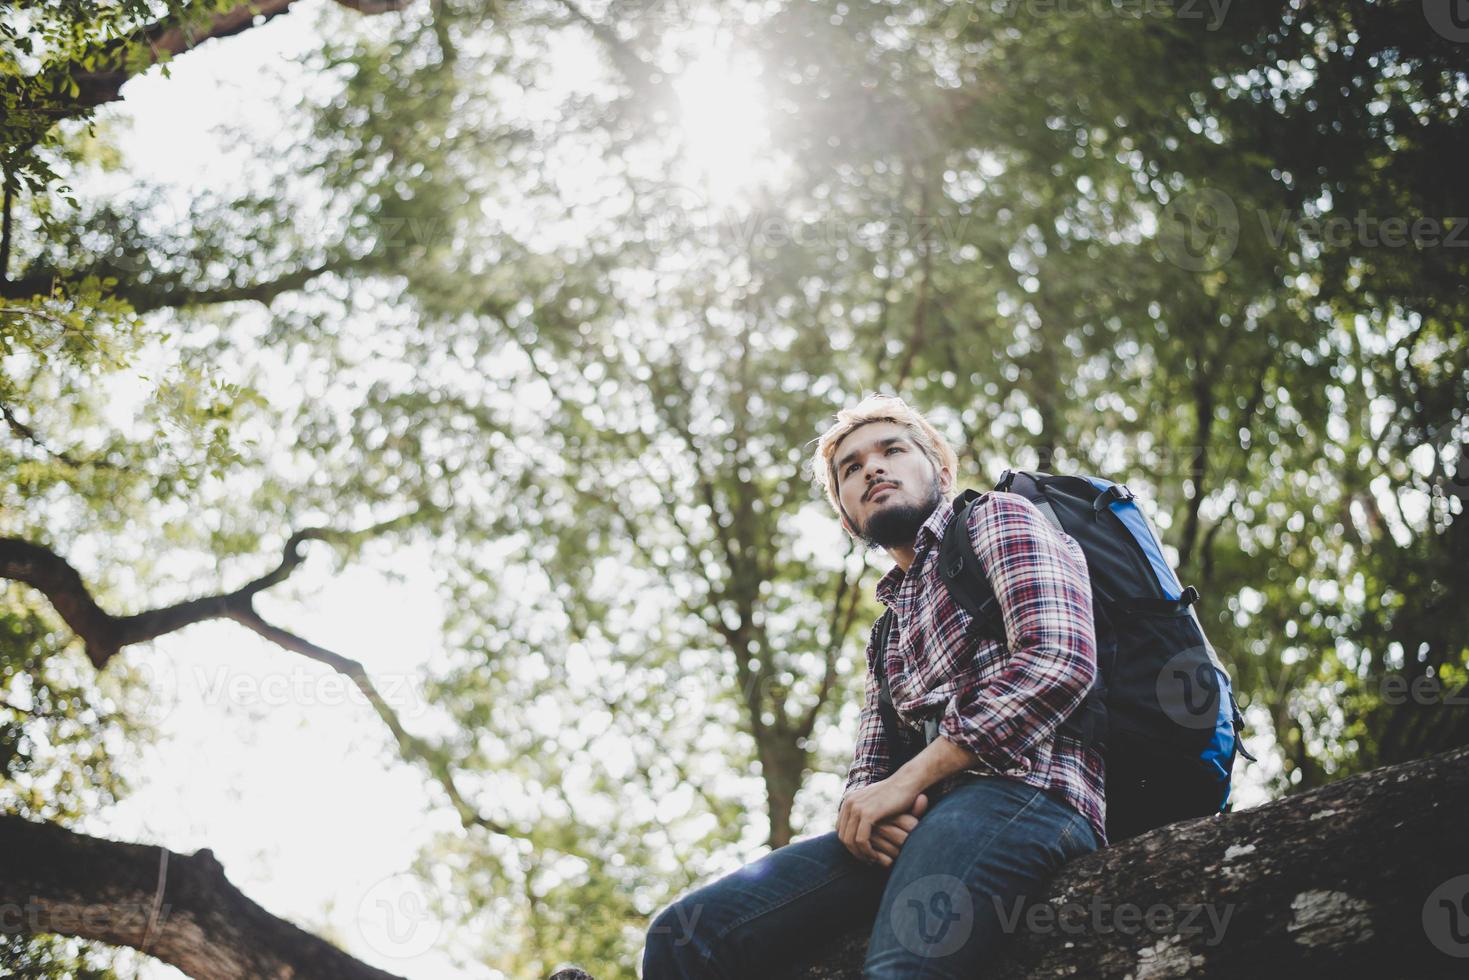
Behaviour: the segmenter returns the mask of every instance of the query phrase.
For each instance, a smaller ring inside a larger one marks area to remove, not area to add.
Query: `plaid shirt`
[[[895,564],[876,585],[876,597],[896,613],[884,661],[899,721],[921,732],[924,718],[939,718],[939,733],[974,753],[981,762],[967,773],[1010,776],[1058,796],[1084,815],[1105,845],[1104,765],[1100,754],[1056,728],[1080,704],[1097,670],[1090,581],[1080,545],[1052,525],[1028,499],[1013,493],[990,492],[977,499],[969,513],[969,528],[980,563],[999,600],[1006,640],[968,634],[972,617],[950,598],[938,568],[939,542],[954,512],[949,502],[941,503],[917,533],[914,559],[907,573]],[[843,793],[890,776],[891,756],[881,721],[874,661],[876,628],[867,647],[866,693],[854,759]]]

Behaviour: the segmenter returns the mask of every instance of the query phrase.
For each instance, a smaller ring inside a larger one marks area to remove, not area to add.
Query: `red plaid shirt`
[[[1028,499],[1013,493],[990,492],[977,499],[969,513],[969,528],[982,568],[995,591],[1003,619],[1005,640],[968,634],[972,617],[950,598],[938,568],[939,542],[954,512],[949,502],[942,502],[917,533],[914,560],[906,574],[897,564],[876,584],[876,597],[894,611],[896,619],[884,656],[891,693],[899,720],[921,734],[924,718],[939,718],[939,733],[975,754],[981,763],[969,773],[1010,776],[1057,795],[1086,817],[1105,845],[1104,763],[1099,753],[1056,729],[1082,700],[1097,671],[1090,584],[1084,555],[1078,543],[1051,524]],[[867,684],[856,749],[845,792],[890,776],[891,757],[878,709],[878,684],[874,668],[875,628],[867,649]]]

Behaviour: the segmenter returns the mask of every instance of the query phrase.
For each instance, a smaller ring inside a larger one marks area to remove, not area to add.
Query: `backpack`
[[[1093,477],[1006,470],[994,490],[1024,495],[1056,526],[1078,542],[1086,557],[1092,588],[1099,674],[1078,708],[1061,725],[1059,730],[1099,750],[1106,763],[1107,836],[1113,843],[1165,824],[1227,811],[1236,753],[1254,759],[1240,741],[1243,722],[1229,680],[1192,607],[1200,599],[1196,588],[1181,586],[1134,494],[1124,485]],[[1005,639],[998,601],[975,555],[968,529],[968,510],[981,493],[971,488],[953,500],[954,512],[939,547],[940,576],[954,601],[971,615],[974,634]],[[890,610],[873,626],[881,717],[899,758],[906,759],[922,748],[916,734],[898,723],[881,657],[893,616]],[[923,744],[937,736],[937,722],[926,721]]]

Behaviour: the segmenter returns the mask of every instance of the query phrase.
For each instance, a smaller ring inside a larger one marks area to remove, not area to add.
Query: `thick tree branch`
[[[1066,865],[1014,922],[1012,939],[983,973],[987,979],[1081,977],[1099,980],[1266,977],[1461,977],[1463,940],[1449,931],[1463,926],[1434,901],[1462,902],[1465,888],[1439,893],[1469,866],[1469,843],[1458,829],[1469,797],[1469,749],[1462,748],[1411,763],[1374,770],[1248,810],[1173,824],[1095,852]],[[785,980],[843,980],[860,976],[870,922],[825,950],[811,949],[813,964],[779,974]]]
[[[0,287],[7,283],[13,230],[13,219],[12,214],[14,183],[8,168],[0,168],[0,183],[3,187],[0,192],[4,199],[0,203]]]
[[[335,262],[322,262],[282,274],[272,279],[200,288],[174,283],[161,286],[140,286],[126,273],[117,272],[104,265],[84,269],[64,270],[45,268],[27,270],[26,274],[13,281],[0,281],[0,298],[27,300],[51,295],[58,285],[65,291],[69,286],[88,275],[116,279],[117,285],[110,294],[127,301],[136,313],[146,313],[161,309],[178,309],[231,302],[254,301],[267,304],[281,294],[300,289],[316,278],[335,269]]]
[[[103,42],[94,53],[97,69],[75,73],[66,68],[53,69],[39,86],[51,93],[46,104],[28,107],[53,121],[84,115],[94,107],[121,99],[121,88],[128,80],[164,60],[186,52],[207,41],[241,34],[287,12],[298,0],[251,0],[202,17],[196,4],[185,8],[184,18],[167,17],[142,28],[133,36]],[[401,10],[414,0],[336,0],[340,5],[369,15]],[[71,94],[69,80],[77,86],[76,94]]]
[[[267,977],[332,978],[336,980],[397,980],[396,976],[362,963],[331,944],[266,911],[237,890],[209,849],[187,856],[159,847],[112,841],[76,833],[56,825],[0,815],[0,853],[4,854],[4,873],[0,875],[0,930],[9,933],[68,935],[136,949],[172,965],[196,980],[256,980]]]
[[[135,614],[117,617],[99,607],[79,574],[64,558],[42,545],[16,538],[0,537],[0,577],[26,583],[44,594],[69,628],[83,640],[89,660],[100,670],[123,647],[146,641],[210,619],[233,618],[253,613],[252,600],[257,593],[285,580],[304,559],[299,547],[307,540],[348,541],[379,533],[407,519],[411,513],[355,533],[314,527],[293,533],[286,543],[281,561],[274,570],[233,592],[201,597]]]
[[[313,280],[333,269],[333,263],[325,262],[285,273],[275,278],[251,283],[233,284],[208,288],[172,287],[156,292],[129,287],[128,283],[120,283],[116,295],[127,300],[137,313],[151,312],[158,309],[176,309],[233,302],[250,301],[268,304],[279,295],[301,289]]]

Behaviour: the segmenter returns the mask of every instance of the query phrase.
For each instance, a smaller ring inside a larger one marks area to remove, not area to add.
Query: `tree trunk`
[[[201,980],[397,980],[396,976],[362,963],[323,940],[262,909],[234,887],[209,849],[185,856],[159,847],[111,841],[75,833],[59,826],[0,815],[0,930],[9,933],[54,933],[136,948]]]
[[[1469,804],[1469,749],[1459,749],[1425,759],[1372,771],[1249,810],[1175,824],[1100,850],[1068,865],[1021,915],[1003,908],[1002,919],[1014,922],[1013,942],[983,975],[988,980],[1076,977],[1145,980],[1204,977],[1303,980],[1314,977],[1428,978],[1469,976],[1469,842],[1461,826]],[[785,974],[788,980],[859,979],[868,931],[862,928],[826,950],[813,951],[813,963]]]
[[[773,849],[791,843],[793,832],[791,818],[796,795],[800,788],[810,754],[795,744],[795,735],[787,730],[768,729],[759,746],[759,754],[766,791],[770,825],[768,844]]]

